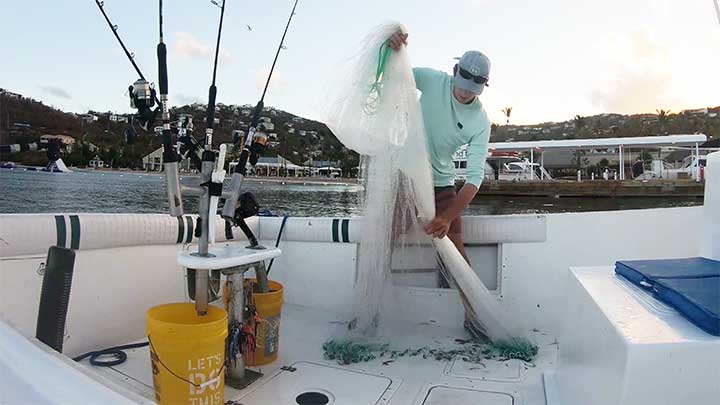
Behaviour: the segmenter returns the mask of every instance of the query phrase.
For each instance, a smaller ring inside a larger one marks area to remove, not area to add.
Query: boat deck
[[[340,320],[332,314],[294,305],[283,306],[280,337],[280,355],[274,363],[252,369],[264,373],[262,377],[243,390],[237,390],[225,385],[225,400],[245,405],[276,404],[298,404],[296,397],[305,392],[317,392],[327,395],[330,404],[449,404],[546,405],[542,372],[554,368],[558,347],[554,339],[539,332],[531,338],[539,347],[539,353],[533,365],[519,360],[486,360],[481,363],[469,363],[462,360],[440,361],[430,358],[404,356],[391,360],[387,357],[353,365],[340,365],[336,361],[323,359],[322,344],[341,327]],[[385,341],[398,349],[427,347],[455,348],[460,344],[454,340],[468,338],[461,324],[454,328],[438,325],[434,319],[416,324],[398,324],[381,332]],[[154,399],[148,347],[126,351],[129,359],[123,364],[110,368],[94,367],[83,361],[86,366],[150,400]]]

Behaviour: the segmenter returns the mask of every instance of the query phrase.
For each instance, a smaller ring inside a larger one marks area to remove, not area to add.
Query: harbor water
[[[142,173],[95,171],[78,171],[71,173],[52,173],[2,169],[0,173],[0,213],[102,212],[107,213],[168,213],[168,206],[163,176],[156,173]],[[352,216],[361,215],[360,200],[362,187],[352,184],[340,184],[332,182],[316,182],[296,183],[287,181],[247,178],[243,186],[244,190],[254,193],[262,209],[277,215],[306,216]],[[702,205],[702,198],[570,198],[479,196],[466,211],[466,215],[497,215],[527,213],[582,212]],[[197,198],[187,194],[184,198],[186,213],[197,212]],[[183,185],[197,185],[200,177],[189,176],[180,178]]]

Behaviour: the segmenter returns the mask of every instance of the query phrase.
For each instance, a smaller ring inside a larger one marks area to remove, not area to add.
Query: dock
[[[693,197],[702,198],[704,194],[704,182],[697,182],[693,180],[603,180],[571,181],[563,180],[541,181],[519,181],[485,180],[481,186],[477,196],[487,195],[506,196],[538,196],[558,198],[569,197],[603,198],[626,197],[666,197],[673,198],[678,197],[682,198]]]

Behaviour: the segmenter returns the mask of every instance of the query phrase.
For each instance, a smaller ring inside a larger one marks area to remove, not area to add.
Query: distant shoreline
[[[248,176],[244,180],[255,182],[271,182],[284,184],[307,185],[336,185],[353,186],[358,185],[357,179],[347,178],[333,178],[311,177],[297,177],[253,176]],[[84,172],[91,173],[95,172],[106,173],[128,174],[149,175],[163,176],[163,172],[149,171],[128,170],[108,169],[86,169],[69,167],[73,172]],[[199,173],[180,173],[180,177],[199,177]],[[231,175],[226,175],[226,179],[230,179]]]

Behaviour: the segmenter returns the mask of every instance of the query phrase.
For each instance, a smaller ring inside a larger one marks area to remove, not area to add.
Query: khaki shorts
[[[436,215],[442,214],[446,210],[454,203],[457,197],[457,193],[454,186],[447,186],[443,187],[435,187],[434,191],[435,193],[435,205]],[[448,233],[451,234],[462,234],[462,219],[459,214],[451,223]]]

